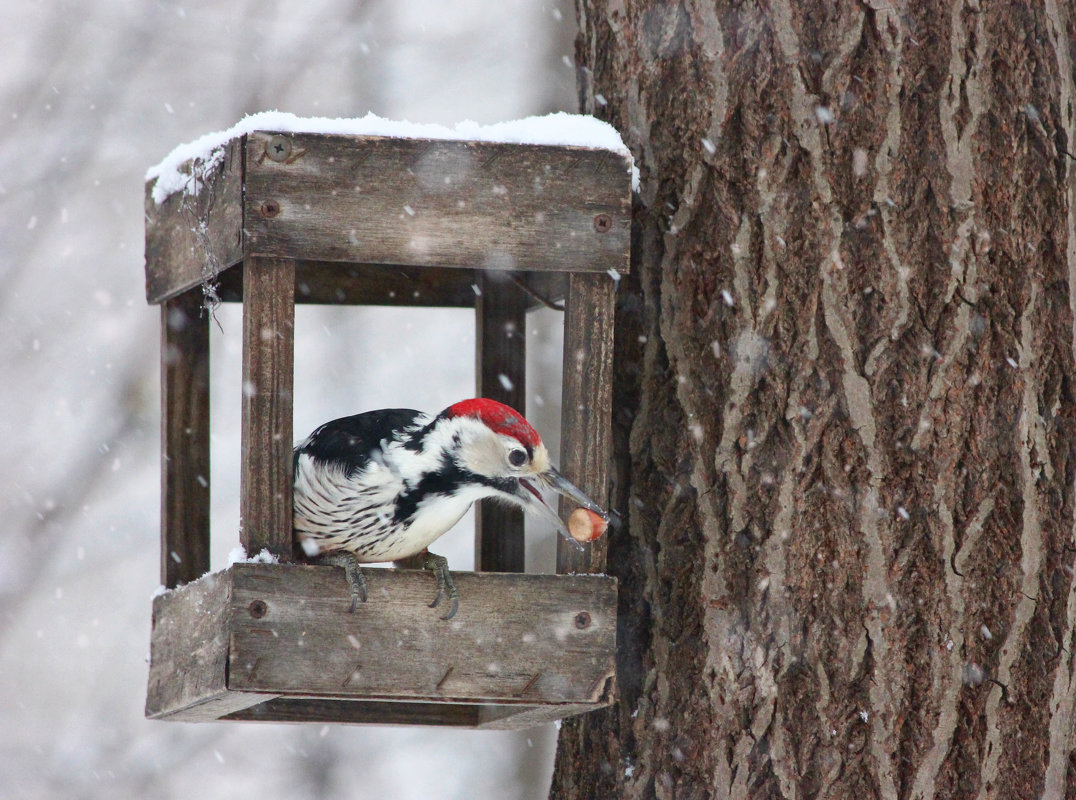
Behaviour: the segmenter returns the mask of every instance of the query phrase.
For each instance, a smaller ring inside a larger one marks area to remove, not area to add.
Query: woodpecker
[[[333,420],[317,428],[294,449],[294,536],[310,562],[344,567],[351,591],[351,611],[368,598],[360,564],[393,561],[421,554],[423,567],[437,575],[437,594],[430,606],[435,608],[446,598],[451,602],[442,620],[454,617],[460,601],[445,558],[428,552],[428,546],[453,526],[476,500],[491,498],[515,504],[552,522],[563,536],[580,548],[557,513],[542,500],[540,487],[548,487],[607,520],[607,514],[550,465],[549,455],[536,430],[515,410],[494,400],[477,398],[457,402],[435,416],[409,409],[382,409]]]

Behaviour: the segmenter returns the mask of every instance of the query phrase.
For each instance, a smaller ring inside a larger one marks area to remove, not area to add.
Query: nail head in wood
[[[286,162],[291,153],[292,149],[291,142],[288,137],[280,135],[275,135],[270,137],[266,144],[266,153],[269,158],[276,162]]]
[[[278,216],[281,210],[279,202],[272,200],[265,200],[259,207],[259,212],[262,217],[267,218],[272,218]]]

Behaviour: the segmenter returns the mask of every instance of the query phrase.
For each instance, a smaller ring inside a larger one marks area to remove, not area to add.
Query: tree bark
[[[641,171],[635,262],[618,295],[613,503],[623,523],[610,533],[608,571],[621,579],[617,706],[563,724],[551,792],[553,798],[1076,798],[1073,721],[1076,696],[1074,555],[1076,226],[1074,179],[1076,10],[1061,2],[773,2],[580,0],[577,50],[583,107],[620,129]]]

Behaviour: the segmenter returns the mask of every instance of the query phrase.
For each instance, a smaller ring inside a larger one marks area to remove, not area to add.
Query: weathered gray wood
[[[221,718],[273,721],[369,722],[519,729],[605,705],[612,701],[616,630],[616,580],[602,576],[542,576],[454,572],[463,600],[458,617],[446,622],[425,605],[434,587],[432,576],[421,571],[368,569],[370,600],[349,614],[349,592],[342,570],[301,565],[243,563],[155,598],[147,717],[199,721]]]
[[[242,443],[241,483],[241,541],[249,555],[265,549],[286,560],[292,555],[292,490],[294,315],[294,262],[282,259],[250,258],[244,262]]]
[[[242,139],[235,139],[224,146],[222,157],[207,164],[200,161],[193,162],[186,168],[197,176],[197,191],[191,193],[177,192],[158,205],[152,198],[153,181],[146,184],[145,206],[146,224],[145,262],[147,300],[154,305],[200,284],[205,277],[211,277],[221,270],[240,261],[242,257]]]
[[[269,698],[264,694],[247,694],[228,690],[227,684],[229,594],[232,578],[226,573],[217,573],[154,598],[148,687],[145,713],[147,717],[194,721],[212,720]]]
[[[162,408],[161,487],[161,582],[167,589],[196,579],[209,570],[209,502],[210,498],[209,431],[209,315],[202,311],[202,293],[196,288],[165,302],[161,314],[161,404]]]
[[[600,506],[607,507],[611,432],[613,325],[615,283],[608,275],[574,274],[570,277],[564,333],[561,469],[581,489]],[[557,573],[604,572],[608,538],[603,537],[588,544],[582,553],[565,541],[558,540]],[[571,508],[562,501],[562,514],[570,513]]]
[[[539,706],[389,701],[372,701],[295,697],[278,697],[228,714],[224,719],[255,722],[300,723],[371,724],[392,726],[409,725],[446,726],[492,730],[523,730],[596,709],[602,705],[584,703]]]
[[[539,272],[512,273],[513,280],[518,283],[528,296],[528,310],[532,310],[542,307],[550,307],[563,311],[563,302],[567,294],[569,273],[560,272],[548,272]]]
[[[527,705],[604,702],[606,681],[613,675],[616,629],[616,580],[598,576],[511,575],[491,573],[453,573],[462,600],[456,618],[445,622],[428,604],[435,592],[434,576],[422,571],[367,569],[369,600],[349,614],[350,596],[342,569],[299,565],[236,564],[230,570],[233,582],[229,689],[269,693],[440,702],[514,702]]]
[[[505,273],[479,272],[478,277],[479,294],[475,297],[476,323],[476,395],[504,403],[522,413],[526,414],[526,295]],[[475,505],[475,564],[477,570],[488,572],[523,572],[525,564],[524,521],[522,509],[486,499]]]
[[[478,277],[483,271],[458,268],[426,267],[372,264],[344,264],[296,260],[295,303],[324,304],[433,307],[473,307],[480,287]],[[563,310],[563,301],[567,294],[568,274],[553,272],[511,272],[511,280],[525,294],[527,311],[543,307],[554,307]],[[242,302],[242,268],[238,266],[223,270],[218,277],[218,291],[220,299],[226,302]]]
[[[630,229],[630,160],[609,151],[570,147],[306,134],[257,133],[246,136],[245,216],[246,254],[335,261],[522,270],[627,271]],[[288,156],[279,161],[265,156],[270,141],[285,148]]]
[[[146,184],[146,277],[148,302],[161,302],[242,261],[244,255],[278,255],[303,260],[492,269],[627,272],[630,228],[630,166],[627,158],[606,151],[572,147],[295,134],[285,135],[294,156],[279,162],[265,157],[265,145],[278,134],[259,133],[229,141],[220,160],[193,163],[187,168],[204,175],[193,193],[176,193],[159,205],[151,198],[152,182]],[[338,299],[337,289],[311,285],[318,302],[357,302]],[[254,160],[243,166],[243,150]],[[447,305],[432,300],[418,305]]]
[[[345,264],[299,260],[295,262],[295,303],[321,304],[435,307],[474,307],[477,282],[474,270],[392,265]],[[226,302],[242,302],[242,268],[230,268],[221,273],[218,288],[221,299]]]
[[[311,722],[347,724],[416,725],[466,727],[478,727],[481,706],[474,704],[434,703],[416,703],[397,701],[370,701],[293,697],[279,697],[228,715],[226,719],[232,720],[295,723]]]
[[[611,677],[607,685],[607,702],[595,704],[571,704],[536,706],[487,705],[479,707],[479,714],[475,727],[486,730],[524,730],[593,710],[613,702],[614,682]]]

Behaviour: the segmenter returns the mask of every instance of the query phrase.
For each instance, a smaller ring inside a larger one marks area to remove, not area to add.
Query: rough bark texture
[[[1076,798],[1073,722],[1076,696],[1074,552],[1076,226],[1073,7],[1059,2],[753,3],[579,1],[582,105],[622,130],[641,170],[636,261],[618,296],[613,502],[624,523],[610,534],[609,571],[620,579],[619,705],[563,725],[551,794],[557,798]]]

